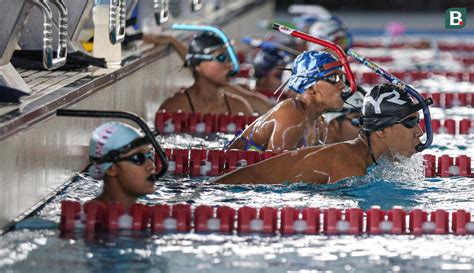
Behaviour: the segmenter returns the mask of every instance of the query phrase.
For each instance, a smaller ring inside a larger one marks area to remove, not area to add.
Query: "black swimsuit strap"
[[[192,111],[192,113],[195,113],[196,112],[193,104],[189,93],[188,93],[187,89],[184,89],[184,92],[188,100],[188,102]]]

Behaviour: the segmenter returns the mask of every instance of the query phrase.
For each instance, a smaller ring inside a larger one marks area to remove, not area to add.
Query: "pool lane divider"
[[[415,49],[420,46],[420,41],[415,41],[391,42],[387,45],[386,41],[359,40],[355,40],[352,47],[357,48],[376,48],[393,49],[406,48],[411,49],[409,48]],[[470,52],[474,52],[474,43],[444,42],[438,42],[437,45],[438,49],[442,51]]]
[[[204,176],[217,176],[254,164],[272,157],[279,154],[271,151],[260,152],[256,151],[230,150],[183,149],[164,149],[169,162],[168,173],[178,175],[190,175],[191,177]],[[447,155],[437,156],[430,154],[423,154],[425,177],[450,177],[454,176],[469,177],[473,177],[471,169],[471,158],[466,155],[451,156]],[[157,160],[157,170],[160,170],[159,160]]]
[[[257,119],[257,116],[232,115],[224,114],[217,114],[187,113],[179,112],[169,113],[165,111],[158,111],[155,116],[155,126],[159,131],[161,133],[187,133],[196,134],[225,133],[236,133],[237,131],[245,129],[245,127]],[[474,134],[474,123],[472,120],[468,119],[457,120],[451,119],[442,120],[432,119],[432,123],[433,133],[442,133],[467,135]],[[424,123],[423,121],[420,124],[424,130]]]
[[[400,79],[404,81],[410,82],[420,80],[427,79],[435,75],[438,75],[447,77],[454,78],[458,81],[472,82],[474,78],[474,72],[447,71],[431,70],[409,70],[405,71],[394,71],[393,75]],[[384,83],[383,79],[382,79],[375,73],[370,71],[368,72],[361,72],[357,71],[359,72],[354,72],[357,82],[365,84],[373,84]],[[379,57],[374,59],[380,59]]]
[[[181,232],[209,233],[213,232],[244,235],[255,234],[288,236],[297,234],[316,235],[369,235],[396,234],[400,235],[445,234],[463,235],[474,234],[474,224],[471,220],[471,213],[463,209],[459,209],[450,213],[442,209],[437,209],[430,212],[420,209],[415,209],[408,211],[396,206],[389,210],[383,210],[378,206],[374,206],[365,211],[359,208],[319,208],[307,207],[303,208],[285,207],[280,209],[266,206],[259,208],[244,206],[237,209],[227,206],[217,206],[200,205],[193,208],[188,204],[172,204],[147,205],[135,203],[126,214],[123,205],[117,202],[107,204],[97,201],[89,201],[82,206],[78,201],[61,201],[60,230],[64,232],[73,232],[79,230],[85,230],[87,234],[99,231],[113,232],[120,230],[147,231],[157,234]]]
[[[250,124],[258,118],[254,115],[247,116],[243,115],[213,114],[207,113],[189,113],[177,112],[171,113],[164,111],[158,111],[155,116],[155,128],[158,129],[160,133],[201,133],[206,134],[219,132],[226,133],[234,133],[245,128],[245,126]]]

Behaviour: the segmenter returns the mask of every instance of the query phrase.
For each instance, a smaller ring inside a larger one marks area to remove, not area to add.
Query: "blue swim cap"
[[[90,140],[89,149],[89,153],[92,163],[91,167],[89,169],[89,174],[96,179],[100,179],[104,177],[106,172],[112,165],[113,160],[109,159],[110,155],[115,151],[119,151],[116,155],[124,154],[139,145],[129,145],[137,139],[143,139],[143,135],[136,129],[126,124],[118,122],[107,122],[96,128],[93,132]]]
[[[308,88],[315,84],[325,75],[333,71],[341,70],[343,64],[329,53],[324,51],[306,51],[297,56],[295,60],[289,82],[289,88],[297,93],[301,94]]]

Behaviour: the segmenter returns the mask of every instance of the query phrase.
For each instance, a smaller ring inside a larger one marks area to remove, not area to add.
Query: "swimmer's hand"
[[[167,45],[177,40],[176,39],[176,38],[170,35],[166,35],[160,34],[161,35],[147,33],[143,35],[143,41],[147,43],[150,43],[160,45]]]

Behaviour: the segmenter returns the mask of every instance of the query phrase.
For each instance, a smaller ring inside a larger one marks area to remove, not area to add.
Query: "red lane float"
[[[355,40],[352,46],[355,48],[410,48],[415,49],[419,48],[422,41],[408,41],[398,42],[376,41],[365,41]],[[437,45],[438,49],[442,51],[470,52],[474,51],[474,44],[470,43],[456,42],[457,43],[447,42],[438,42]]]
[[[245,126],[251,124],[258,117],[253,115],[250,116],[238,115],[218,114],[220,115],[205,113],[206,114],[198,113],[188,113],[178,112],[170,113],[163,110],[157,112],[155,116],[155,128],[161,133],[205,133],[207,134],[216,132],[229,133],[234,133],[245,128]]]
[[[471,166],[471,158],[465,155],[461,155],[454,158],[447,155],[443,155],[437,158],[434,155],[427,154],[423,155],[424,159],[425,177],[433,177],[437,176],[444,177],[458,176],[467,177],[472,177]]]
[[[218,176],[230,172],[239,168],[254,164],[279,154],[269,151],[261,152],[253,151],[231,150],[224,151],[220,150],[190,149],[192,150],[174,149],[165,149],[165,153],[169,161],[169,173],[182,175],[183,174],[188,174],[193,177],[198,176]],[[460,155],[453,158],[448,155],[444,155],[438,157],[428,154],[424,154],[424,168],[426,177],[433,177],[437,176],[444,177],[457,176],[468,177],[472,177],[471,166],[471,157],[464,155]],[[157,169],[159,169],[160,160],[157,160]]]
[[[297,234],[318,235],[316,234],[334,235],[347,234],[351,235],[407,234],[419,235],[424,234],[452,234],[459,235],[474,234],[474,222],[471,222],[471,213],[462,209],[450,212],[440,209],[429,212],[419,209],[414,209],[408,212],[396,206],[386,211],[376,205],[364,212],[361,208],[349,208],[345,209],[333,208],[322,209],[316,208],[306,208],[284,207],[280,209],[269,207],[256,208],[246,206],[236,209],[227,206],[223,206],[215,208],[207,205],[200,205],[194,208],[187,204],[181,204],[169,205],[165,204],[150,206],[142,204],[133,204],[128,214],[123,212],[123,205],[116,203],[97,205],[97,201],[88,202],[81,207],[80,202],[70,201],[62,201],[61,206],[61,221],[59,226],[62,231],[72,231],[85,228],[88,233],[98,230],[110,231],[124,230],[144,231],[149,229],[153,233],[186,232],[193,231],[199,233],[218,232],[230,234],[235,230],[239,234],[259,234],[272,235],[279,234],[287,236]],[[94,217],[97,224],[87,227],[83,221]]]
[[[433,133],[440,134],[449,134],[454,135],[458,134],[463,135],[469,135],[474,134],[474,122],[469,119],[464,119],[460,120],[448,119],[444,120],[432,119],[431,123],[432,125],[432,129]],[[423,118],[420,122],[420,127],[425,131],[425,124]]]
[[[471,82],[474,77],[474,72],[445,71],[429,70],[425,70],[421,71],[396,71],[392,73],[402,80],[408,82],[410,82],[427,79],[435,75],[442,76],[455,79],[455,81],[460,82]],[[355,76],[358,82],[364,84],[368,84],[373,85],[383,83],[387,81],[373,72],[361,72],[357,71],[359,72],[355,72]],[[380,60],[389,60],[384,58]],[[474,58],[472,62],[474,63]]]

